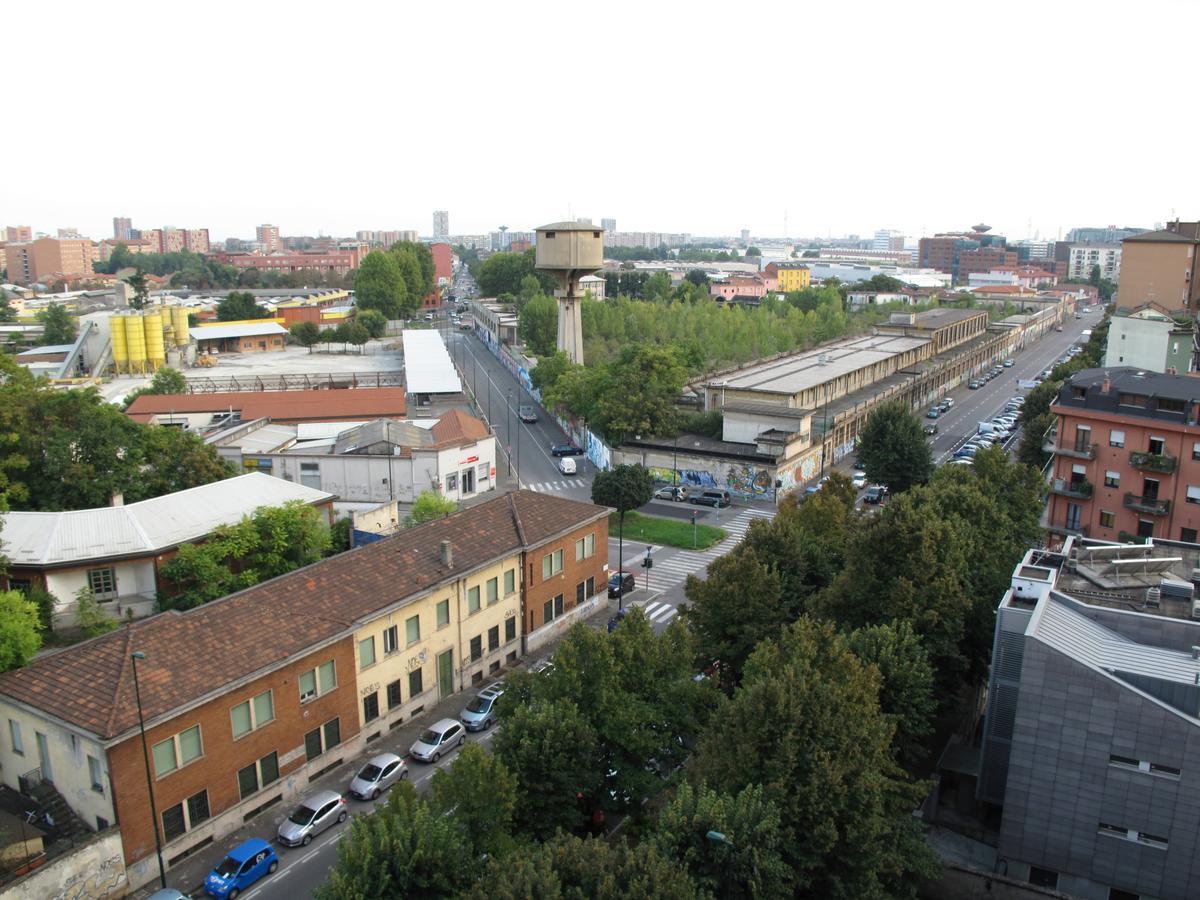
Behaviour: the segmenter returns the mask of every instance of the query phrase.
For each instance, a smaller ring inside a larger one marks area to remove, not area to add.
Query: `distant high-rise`
[[[449,213],[445,210],[435,210],[433,214],[433,238],[436,240],[446,240],[449,236]]]
[[[601,222],[602,228],[606,233],[612,233],[616,232],[616,222],[615,218],[602,218]]]
[[[113,235],[115,240],[122,241],[126,241],[131,240],[132,223],[130,217],[113,217]]]
[[[750,231],[747,229],[742,229],[740,233],[740,238],[743,243],[748,242],[750,238]]]
[[[874,251],[896,251],[904,249],[905,237],[903,233],[894,230],[886,229],[876,230],[873,239],[871,249]]]
[[[6,239],[7,243],[29,242],[33,240],[33,232],[31,226],[9,226],[5,229]]]
[[[267,224],[257,226],[256,231],[256,239],[265,252],[274,252],[282,249],[282,244],[280,238],[280,230],[278,226]]]
[[[1144,233],[1149,229],[1141,228],[1109,226],[1105,227],[1077,227],[1070,230],[1065,239],[1067,243],[1118,243],[1130,237]]]

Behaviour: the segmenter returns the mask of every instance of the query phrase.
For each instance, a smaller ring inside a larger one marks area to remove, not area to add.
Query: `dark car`
[[[926,417],[931,419],[935,419],[939,417],[942,411],[936,406],[929,409],[926,413]]]
[[[725,508],[731,506],[731,499],[729,493],[723,490],[707,490],[700,493],[693,495],[688,498],[688,502],[694,505],[705,505],[717,508]]]
[[[556,457],[575,456],[584,455],[585,451],[575,444],[567,443],[569,444],[552,445],[551,450],[552,456]]]
[[[518,416],[522,422],[529,423],[536,423],[538,419],[535,409],[532,405],[520,405],[518,412]]]
[[[938,431],[938,427],[936,423],[931,423],[924,426],[923,430],[926,435],[935,435]]]
[[[863,498],[864,503],[877,505],[882,504],[886,495],[886,488],[880,485],[875,485],[868,488]]]
[[[617,598],[619,590],[622,595],[627,595],[635,590],[635,578],[633,574],[628,572],[623,572],[619,574],[614,573],[609,577],[608,592],[609,598]]]

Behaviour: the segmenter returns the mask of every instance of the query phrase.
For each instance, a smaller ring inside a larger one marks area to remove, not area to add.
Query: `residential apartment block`
[[[1098,266],[1101,278],[1115,282],[1120,278],[1122,248],[1120,244],[1111,243],[1109,244],[1075,244],[1070,246],[1068,260],[1067,277],[1074,279],[1089,279]]]
[[[37,659],[22,669],[0,675],[0,718],[7,719],[7,740],[0,742],[0,779],[13,788],[37,779],[51,784],[86,824],[98,828],[118,824],[131,889],[156,878],[154,835],[138,726],[132,667],[136,664],[151,760],[154,798],[167,866],[228,834],[263,809],[302,794],[312,780],[356,755],[373,738],[509,664],[568,624],[593,611],[606,589],[607,508],[522,490],[363,546],[186,612],[168,612]]]
[[[283,246],[281,240],[279,227],[271,224],[264,224],[256,227],[256,242],[261,246],[264,251],[269,253],[281,250]]]
[[[1132,308],[1147,302],[1154,302],[1170,310],[1184,309],[1194,313],[1200,308],[1200,222],[1181,222],[1177,220],[1168,224],[1166,229],[1139,234],[1126,238],[1122,243],[1122,264],[1117,296],[1117,306]]]
[[[808,265],[796,263],[770,263],[765,269],[766,274],[777,279],[779,291],[785,293],[807,289],[811,284],[811,270]]]
[[[1065,383],[1050,410],[1059,417],[1044,446],[1052,454],[1050,490],[1044,525],[1055,542],[1072,535],[1113,540],[1158,537],[1194,543],[1200,530],[1200,426],[1196,425],[1200,401],[1200,379],[1124,368],[1080,370]]]
[[[1146,544],[1113,543],[1070,537],[1060,552],[1030,550],[1018,566],[997,611],[977,799],[1002,807],[997,852],[1008,875],[1087,900],[1185,900],[1196,897],[1200,876],[1200,667],[1200,603],[1195,598],[1200,572],[1200,546],[1151,538]]]
[[[25,285],[48,281],[58,276],[89,275],[93,273],[94,252],[92,242],[86,239],[63,239],[44,237],[29,242],[5,244],[6,267],[10,282]]]
[[[1119,307],[1110,320],[1103,366],[1107,368],[1126,366],[1158,373],[1175,374],[1187,373],[1196,369],[1195,360],[1200,351],[1197,347],[1195,327],[1190,322],[1178,321],[1169,311],[1154,303],[1146,303],[1134,309]]]

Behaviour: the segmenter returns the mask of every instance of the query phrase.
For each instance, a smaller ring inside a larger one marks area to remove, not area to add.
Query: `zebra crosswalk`
[[[546,493],[551,493],[571,489],[579,489],[587,487],[588,483],[582,479],[563,479],[565,480],[531,483],[522,483],[523,488],[537,492]]]
[[[631,604],[631,606],[641,608],[643,613],[652,624],[663,624],[671,620],[678,612],[678,608],[668,602],[657,601],[649,602],[642,606],[640,601]]]

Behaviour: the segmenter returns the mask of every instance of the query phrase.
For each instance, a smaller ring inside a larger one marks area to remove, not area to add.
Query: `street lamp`
[[[513,471],[512,449],[513,429],[512,422],[514,417],[513,400],[513,396],[510,388],[507,393],[508,412],[507,421],[508,451],[507,455],[508,461],[509,477],[511,478]]]
[[[165,871],[162,854],[162,846],[159,831],[153,791],[153,782],[145,730],[143,713],[140,697],[140,689],[137,671],[137,661],[146,659],[146,655],[138,650],[131,654],[132,667],[139,726],[142,746],[155,842],[157,859],[162,889],[166,889]]]

